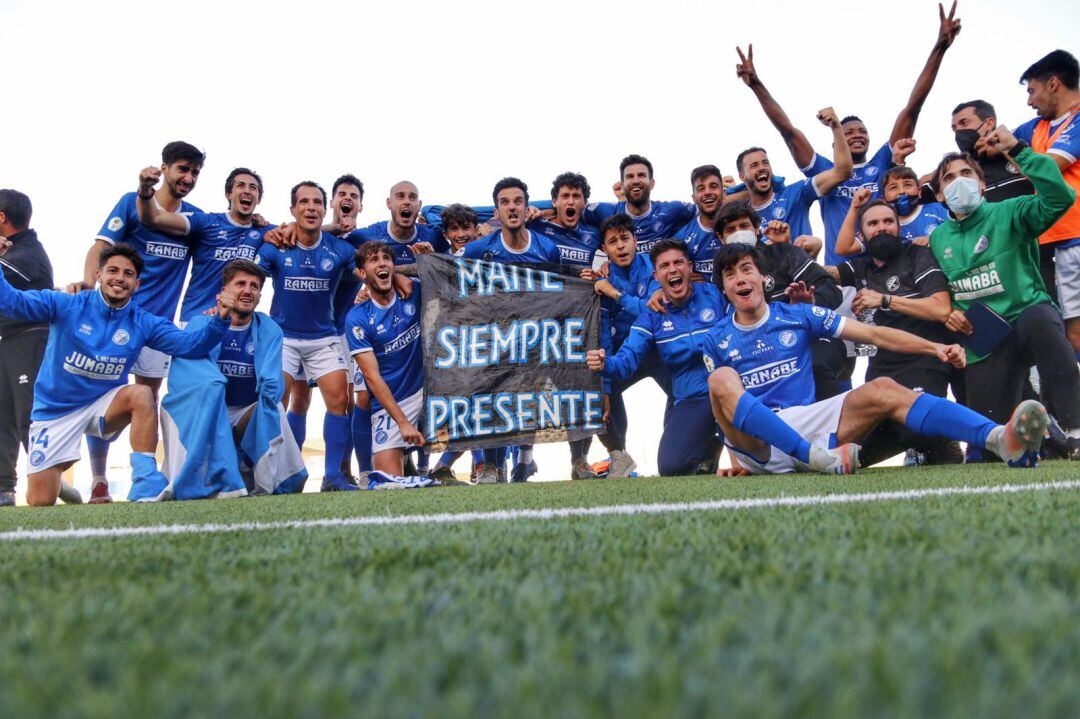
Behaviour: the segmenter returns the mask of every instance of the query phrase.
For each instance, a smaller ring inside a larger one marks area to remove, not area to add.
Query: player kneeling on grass
[[[413,291],[407,300],[399,298],[394,290],[394,260],[390,248],[380,240],[363,243],[356,251],[355,261],[369,292],[369,299],[357,305],[350,311],[345,324],[350,350],[363,376],[372,398],[372,465],[375,470],[394,475],[403,474],[404,448],[411,445],[423,446],[423,437],[417,427],[423,407],[423,361],[420,318],[420,282],[413,281]]]
[[[79,458],[82,434],[110,440],[130,425],[132,483],[129,500],[156,499],[169,483],[156,466],[157,410],[152,390],[144,385],[127,385],[129,369],[144,346],[177,357],[204,357],[220,342],[229,324],[227,318],[234,299],[225,291],[217,296],[217,316],[198,331],[184,332],[165,319],[149,313],[130,302],[145,264],[135,248],[120,242],[101,251],[97,276],[98,288],[71,295],[53,291],[17,291],[0,276],[0,314],[29,321],[50,322],[51,331],[35,390],[29,437],[27,502],[32,505],[54,505],[61,488],[61,474]],[[0,257],[11,244],[0,238]]]
[[[748,473],[780,473],[808,470],[839,474],[854,473],[858,463],[857,443],[880,423],[890,418],[918,434],[950,438],[989,449],[1007,461],[1030,457],[1040,446],[1049,420],[1043,405],[1031,399],[1020,404],[1004,427],[962,406],[939,397],[914,392],[883,376],[847,392],[814,404],[811,346],[818,337],[834,337],[871,344],[897,353],[931,355],[956,367],[963,367],[966,355],[960,346],[935,343],[897,329],[865,325],[837,315],[829,309],[805,304],[792,305],[765,302],[759,250],[747,245],[725,245],[716,255],[714,271],[722,277],[724,291],[734,310],[706,333],[703,354],[713,411],[733,455]]]

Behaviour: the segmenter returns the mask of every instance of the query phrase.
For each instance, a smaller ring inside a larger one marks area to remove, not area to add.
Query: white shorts
[[[402,439],[398,425],[384,407],[371,415],[372,428],[372,454],[395,448],[401,448],[410,446]],[[418,426],[423,407],[423,389],[409,397],[397,403],[406,417],[414,426]]]
[[[1080,245],[1055,250],[1055,276],[1060,307],[1064,320],[1080,317]]]
[[[157,350],[144,346],[138,355],[131,369],[132,374],[137,377],[162,379],[168,376],[172,357]]]
[[[358,365],[351,353],[346,335],[340,335],[342,353],[347,359],[349,382],[354,385],[354,391],[366,391],[366,384]]]
[[[844,392],[833,397],[805,406],[790,407],[779,411],[778,416],[809,442],[814,445],[832,448],[836,445],[836,435],[844,402],[848,393]],[[728,447],[736,456],[740,464],[752,474],[777,474],[797,472],[812,471],[811,467],[786,454],[775,447],[770,447],[770,455],[764,462],[735,447],[725,441]]]
[[[255,403],[244,406],[238,406],[234,407],[230,406],[226,407],[228,418],[230,425],[235,428],[250,409],[255,406]]]
[[[58,418],[32,422],[29,431],[29,450],[27,458],[27,474],[34,473],[61,464],[79,460],[83,434],[107,440],[113,440],[120,432],[106,434],[104,430],[104,419],[109,406],[123,386],[112,389],[93,402]]]
[[[314,340],[299,339],[286,337],[283,343],[283,370],[293,378],[297,378],[299,371],[310,381],[315,381],[334,371],[346,371],[345,358],[341,351],[339,336],[330,337]]]

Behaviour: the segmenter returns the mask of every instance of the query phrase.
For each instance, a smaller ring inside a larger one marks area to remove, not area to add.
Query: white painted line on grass
[[[84,538],[223,533],[293,529],[440,524],[526,520],[547,520],[577,517],[647,515],[692,512],[731,511],[761,508],[819,506],[914,500],[937,497],[1015,494],[1080,489],[1080,480],[1011,484],[993,486],[966,486],[902,490],[870,493],[772,497],[675,503],[633,504],[586,507],[531,509],[391,516],[373,516],[300,520],[261,523],[251,522],[224,524],[174,524],[125,527],[16,530],[0,533],[0,541],[73,539]]]

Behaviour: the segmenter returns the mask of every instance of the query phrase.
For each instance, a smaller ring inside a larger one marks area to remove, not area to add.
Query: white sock
[[[94,475],[92,479],[92,486],[95,486],[99,484],[106,484],[109,482],[105,476],[98,475]]]
[[[523,447],[519,449],[517,464],[527,464],[533,460],[533,447]]]

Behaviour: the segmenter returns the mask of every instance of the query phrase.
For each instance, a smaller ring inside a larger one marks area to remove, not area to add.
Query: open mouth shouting
[[[413,208],[409,206],[404,206],[398,209],[398,216],[401,223],[406,226],[410,225],[415,219],[416,214]]]
[[[240,210],[243,214],[251,214],[255,206],[255,200],[253,195],[245,193],[242,193],[238,199],[238,203]]]
[[[355,205],[349,200],[345,200],[340,203],[339,208],[340,211],[343,216],[350,216],[355,209]]]

